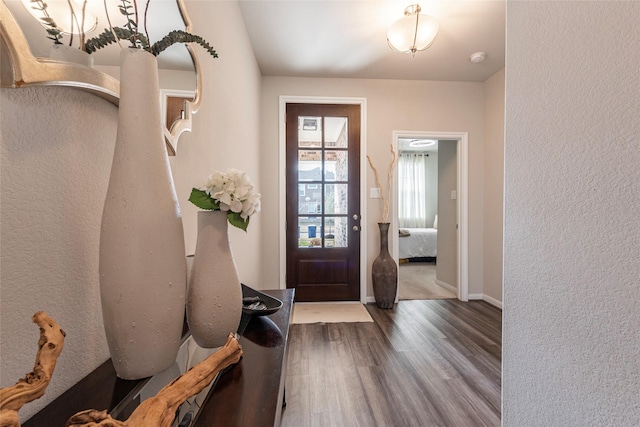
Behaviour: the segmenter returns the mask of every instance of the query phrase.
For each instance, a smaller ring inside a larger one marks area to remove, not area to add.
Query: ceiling
[[[439,20],[439,32],[430,48],[425,51],[416,53],[415,57],[392,50],[386,40],[387,29],[396,20],[401,18],[410,1],[386,0],[375,1],[359,0],[332,1],[328,0],[293,1],[271,0],[240,0],[240,8],[262,75],[267,76],[289,76],[457,81],[484,81],[505,66],[505,0],[432,0],[420,4],[423,12]],[[471,63],[468,56],[479,51],[487,52],[484,63]]]
[[[239,0],[240,9],[262,76],[289,76],[451,81],[484,81],[505,66],[505,0],[433,0],[420,4],[422,12],[435,17],[439,23],[439,32],[430,48],[413,56],[392,50],[386,40],[387,29],[396,20],[401,18],[410,1],[388,0]],[[20,23],[36,56],[47,56],[49,44],[43,28],[26,11],[20,0],[4,0]],[[153,22],[160,27],[152,30],[151,39],[155,39],[180,25],[174,20],[178,16],[175,0],[152,0]],[[158,57],[161,68],[185,69],[184,62],[191,62],[183,46],[173,46]],[[94,56],[96,65],[118,65],[119,49],[114,45]],[[481,63],[471,63],[468,56],[479,51],[486,52],[486,60]],[[215,13],[216,1],[207,2]],[[48,0],[49,5],[67,0]],[[105,28],[101,19],[98,32]]]

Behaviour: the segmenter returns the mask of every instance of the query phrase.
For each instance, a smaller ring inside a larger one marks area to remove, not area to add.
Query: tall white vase
[[[166,152],[160,115],[157,62],[154,56],[145,51],[126,48],[121,53],[120,101],[117,136],[112,167],[103,213],[100,240],[100,290],[104,323],[109,349],[117,375],[124,379],[135,379],[147,377],[166,369],[174,362],[180,343],[184,318],[186,287],[186,270],[185,247],[181,215]]]
[[[207,348],[219,347],[223,345],[229,333],[237,331],[242,315],[242,290],[231,248],[228,235],[227,213],[222,211],[198,211],[198,233],[195,254],[189,282],[187,302],[187,319],[190,331],[194,339],[199,346]]]
[[[81,50],[78,48],[62,44],[54,44],[50,46],[49,53],[49,57],[58,61],[74,63],[91,67],[93,66],[93,56],[86,52]]]

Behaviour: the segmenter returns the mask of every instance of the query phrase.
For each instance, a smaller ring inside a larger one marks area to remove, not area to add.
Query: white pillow
[[[438,228],[438,216],[436,213],[435,218],[433,225],[433,228],[436,229]]]

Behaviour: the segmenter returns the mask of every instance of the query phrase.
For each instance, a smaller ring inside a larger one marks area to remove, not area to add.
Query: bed
[[[399,233],[399,259],[430,257],[437,257],[437,228],[400,228]]]

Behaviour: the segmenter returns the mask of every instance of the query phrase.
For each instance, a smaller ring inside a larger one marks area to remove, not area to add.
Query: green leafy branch
[[[30,0],[31,6],[32,9],[37,10],[41,12],[43,16],[39,19],[46,29],[47,34],[48,34],[47,38],[54,41],[54,45],[55,44],[63,45],[60,41],[62,38],[62,31],[57,25],[53,18],[50,17],[47,10],[47,5],[44,1],[40,0]]]
[[[112,30],[106,29],[99,35],[86,41],[85,45],[85,49],[88,53],[92,53],[99,49],[103,48],[109,45],[117,42],[117,40],[128,40],[133,42],[133,33],[128,28],[114,27]],[[138,34],[138,40],[141,46],[147,50],[149,45],[147,38],[143,34]]]
[[[147,49],[148,45],[148,42],[146,48],[141,39],[141,35],[138,30],[138,23],[137,9],[131,4],[130,0],[121,0],[122,4],[118,6],[120,13],[126,17],[126,21],[125,26],[128,31],[130,35],[127,39],[131,42],[132,47],[141,48]]]
[[[156,56],[171,46],[176,43],[186,43],[193,42],[198,44],[204,48],[213,58],[218,58],[217,52],[213,48],[212,46],[201,37],[182,30],[176,30],[172,31],[160,40],[154,43],[150,48],[150,52],[155,56]]]
[[[193,188],[190,196],[189,201],[199,208],[205,210],[220,210],[220,203],[214,199],[205,191]],[[227,213],[228,222],[232,225],[241,229],[246,232],[249,222],[249,218],[243,219],[240,214],[229,210]]]
[[[139,32],[137,8],[134,1],[132,5],[131,0],[121,0],[122,5],[118,5],[119,12],[126,18],[124,27],[115,27],[112,25],[108,15],[109,27],[96,37],[87,40],[84,45],[84,50],[90,54],[113,43],[119,43],[120,40],[127,40],[131,43],[131,47],[145,50],[156,56],[174,44],[179,43],[195,43],[201,46],[214,58],[218,58],[218,55],[211,45],[201,37],[182,30],[176,30],[172,31],[161,39],[151,45],[148,36]],[[145,27],[145,33],[149,0],[147,0],[144,17]],[[35,2],[42,2],[42,0],[31,0]]]
[[[47,26],[46,31],[48,34],[47,38],[54,41],[54,44],[62,45],[63,43],[59,41],[62,37],[61,30],[57,26],[54,21],[50,18],[43,18],[42,20],[45,24]],[[51,23],[46,21],[51,20]]]
[[[135,36],[129,28],[113,27],[112,30],[106,29],[99,35],[86,41],[85,45],[85,49],[88,53],[92,53],[99,49],[103,48],[120,40],[128,40],[134,45],[137,43],[139,47],[157,56],[162,52],[174,44],[179,43],[187,43],[191,42],[196,43],[203,47],[212,57],[218,58],[218,54],[209,43],[205,41],[202,37],[180,30],[171,31],[170,33],[150,46],[148,40],[144,35],[139,33]]]
[[[201,37],[182,30],[176,30],[172,31],[160,40],[151,45],[147,36],[139,32],[137,10],[130,0],[121,0],[122,4],[118,6],[120,13],[125,17],[126,21],[124,27],[113,27],[109,21],[110,27],[99,35],[86,41],[85,46],[85,50],[90,53],[107,46],[120,40],[127,40],[131,43],[131,47],[142,49],[147,51],[156,56],[174,44],[179,43],[196,43],[203,47],[212,57],[217,58],[218,55],[211,45]],[[147,1],[144,19],[146,28],[146,21],[149,1]]]

